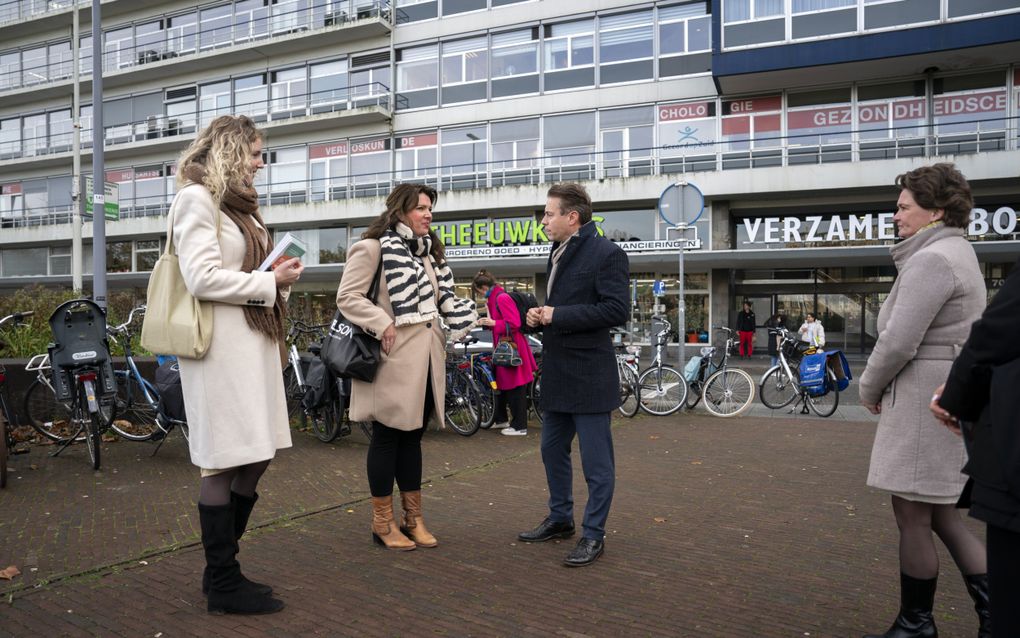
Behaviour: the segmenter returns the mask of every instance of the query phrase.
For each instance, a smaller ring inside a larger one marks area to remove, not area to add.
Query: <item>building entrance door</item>
[[[754,341],[754,353],[759,354],[766,353],[768,346],[768,338],[767,329],[763,326],[774,311],[774,295],[750,295],[740,297],[736,300],[738,304],[734,316],[743,310],[743,304],[745,301],[750,303],[756,319],[756,327]],[[732,328],[736,329],[735,324]]]

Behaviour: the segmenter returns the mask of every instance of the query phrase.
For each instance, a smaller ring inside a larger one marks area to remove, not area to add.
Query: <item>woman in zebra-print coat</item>
[[[373,420],[373,434],[366,463],[373,502],[372,539],[390,549],[409,550],[437,546],[437,539],[425,528],[421,515],[421,439],[431,415],[444,427],[445,361],[446,328],[455,333],[466,332],[477,320],[473,302],[454,296],[452,275],[445,259],[443,245],[430,226],[437,191],[422,184],[403,184],[396,186],[386,199],[386,211],[376,218],[348,254],[336,302],[347,319],[381,341],[382,361],[373,383],[352,380],[351,420]],[[400,489],[404,512],[399,528],[393,519],[392,496],[394,479]],[[379,292],[374,302],[369,291],[376,280]]]

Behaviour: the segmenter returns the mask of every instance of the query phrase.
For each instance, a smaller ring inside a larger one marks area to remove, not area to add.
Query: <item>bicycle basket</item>
[[[54,340],[48,347],[54,385],[58,399],[64,401],[71,399],[71,384],[68,372],[84,366],[96,367],[100,373],[97,390],[101,396],[115,395],[116,386],[106,333],[106,317],[101,307],[88,299],[78,299],[63,303],[55,309],[49,320]]]
[[[812,344],[802,341],[797,340],[793,341],[787,341],[783,343],[782,350],[785,357],[790,361],[797,362],[807,354],[812,354],[817,349]]]

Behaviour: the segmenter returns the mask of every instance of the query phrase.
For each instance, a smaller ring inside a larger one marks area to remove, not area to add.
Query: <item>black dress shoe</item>
[[[604,550],[604,541],[585,538],[582,538],[564,560],[565,565],[571,567],[576,567],[585,566],[594,563],[602,554]]]
[[[560,522],[553,521],[548,517],[535,528],[529,531],[522,532],[518,534],[518,539],[525,542],[543,542],[558,538],[568,538],[574,535],[575,531],[575,526],[572,521]]]

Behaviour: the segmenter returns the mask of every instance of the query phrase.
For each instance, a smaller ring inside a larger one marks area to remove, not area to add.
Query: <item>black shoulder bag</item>
[[[367,382],[373,382],[381,360],[381,345],[380,341],[364,332],[360,327],[347,320],[338,308],[321,348],[320,358],[333,373],[339,377],[356,379]],[[380,272],[382,268],[381,254],[380,261],[368,293],[369,297],[373,303],[377,302]]]

